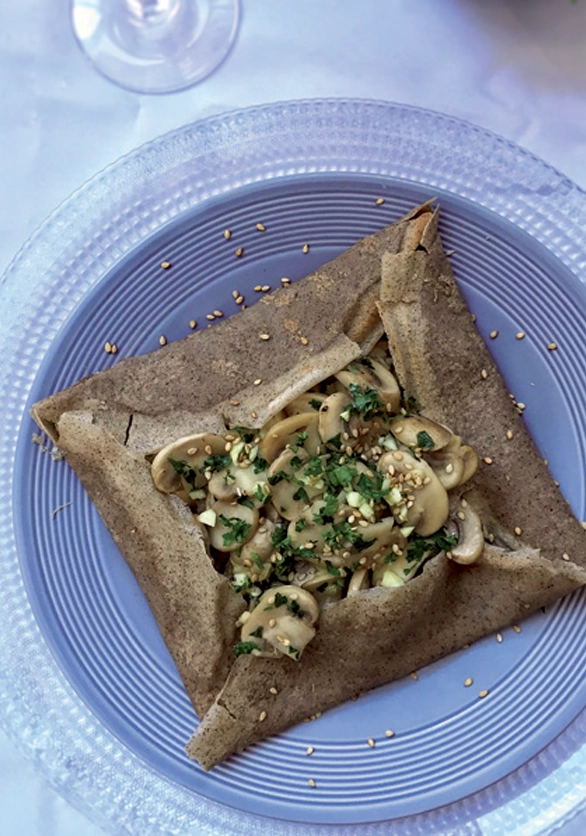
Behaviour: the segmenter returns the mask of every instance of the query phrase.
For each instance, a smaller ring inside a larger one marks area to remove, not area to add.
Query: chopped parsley
[[[169,457],[168,461],[176,472],[187,482],[191,489],[195,489],[196,485],[196,481],[198,478],[198,474],[187,462],[182,460],[180,462]]]
[[[423,537],[415,533],[411,535],[408,542],[407,555],[407,560],[410,562],[422,560],[425,555],[429,553],[433,556],[443,550],[450,550],[457,542],[457,537],[453,535],[448,535],[443,527],[437,532],[427,537]]]
[[[423,450],[429,450],[434,449],[435,443],[432,437],[424,430],[417,432],[417,447]]]
[[[260,625],[253,631],[251,631],[250,635],[257,638],[262,638],[263,634],[263,627],[264,626]]]
[[[229,454],[224,454],[220,455],[212,455],[205,458],[203,467],[199,469],[202,472],[208,471],[216,472],[226,468],[231,464],[231,458]]]
[[[380,401],[377,390],[369,387],[362,387],[357,384],[351,383],[349,389],[352,399],[350,406],[350,412],[357,413],[366,421],[372,419],[373,415],[384,410],[384,404]]]
[[[223,542],[225,546],[235,543],[239,544],[244,543],[251,528],[251,524],[237,517],[228,517],[224,514],[220,514],[219,519],[223,526],[230,530],[223,535]]]
[[[235,644],[233,649],[234,655],[237,658],[242,655],[251,654],[255,650],[261,650],[261,648],[256,642],[250,641],[242,641]]]

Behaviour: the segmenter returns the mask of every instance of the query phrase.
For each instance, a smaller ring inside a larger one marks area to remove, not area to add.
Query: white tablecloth
[[[473,121],[528,148],[586,188],[586,0],[363,0],[354,3],[349,0],[242,0],[242,20],[235,46],[222,66],[209,79],[181,93],[164,96],[143,96],[127,92],[106,81],[89,65],[72,37],[67,0],[5,0],[0,6],[0,180],[3,198],[0,204],[0,272],[7,266],[13,255],[51,210],[95,172],[136,146],[186,122],[234,108],[278,100],[327,96],[377,98],[427,107]],[[68,806],[22,758],[12,742],[0,732],[0,833],[39,836],[94,836],[102,831]],[[564,827],[564,836],[586,833],[585,816]]]

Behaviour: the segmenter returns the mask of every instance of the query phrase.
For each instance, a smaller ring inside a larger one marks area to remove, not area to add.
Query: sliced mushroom
[[[260,453],[267,462],[272,463],[287,445],[299,446],[311,455],[318,453],[321,440],[317,431],[318,413],[302,413],[290,416],[273,425],[260,442]],[[300,434],[306,437],[300,441]]]
[[[428,536],[443,526],[449,516],[449,499],[446,491],[430,466],[426,461],[418,459],[405,450],[399,450],[386,453],[380,458],[377,467],[383,472],[389,474],[392,486],[389,495],[393,500],[391,504],[394,514],[398,515],[401,523],[414,526],[414,531],[422,536]],[[398,492],[400,498],[396,503],[393,499]]]
[[[355,570],[350,580],[347,592],[347,597],[354,595],[365,589],[370,588],[369,569],[366,567],[360,567]]]
[[[474,563],[483,553],[485,542],[481,519],[477,513],[464,498],[452,503],[452,512],[446,528],[448,534],[456,536],[459,541],[446,553],[449,558],[460,564],[467,565]]]
[[[270,559],[273,552],[272,534],[275,528],[274,523],[265,518],[259,525],[251,539],[244,544],[239,554],[232,552],[230,560],[230,575],[245,574],[254,582],[267,580],[273,569]]]
[[[343,595],[344,580],[346,573],[345,568],[339,568],[339,574],[333,575],[329,569],[322,568],[323,564],[305,562],[298,564],[295,576],[295,583],[312,593],[319,605],[321,611],[324,611],[341,599]]]
[[[258,510],[247,505],[220,501],[211,501],[206,515],[200,515],[200,520],[203,516],[204,521],[208,519],[210,510],[215,516],[214,523],[209,528],[210,544],[220,552],[231,552],[236,550],[253,537],[258,526],[259,515]]]
[[[351,367],[338,372],[335,376],[348,390],[352,384],[359,386],[363,389],[367,388],[377,390],[379,398],[388,413],[395,413],[400,409],[401,401],[401,393],[399,385],[395,377],[386,365],[378,359],[371,357],[365,360],[352,363]]]
[[[364,526],[360,526],[357,530],[360,536],[360,541],[348,544],[348,552],[353,556],[349,560],[359,558],[369,561],[377,555],[382,555],[392,548],[393,544],[398,543],[402,544],[403,538],[395,524],[393,516],[389,515],[377,521],[368,523]]]
[[[318,411],[322,402],[326,398],[326,394],[311,392],[307,392],[297,396],[291,403],[286,406],[284,411],[287,416],[295,415],[303,413],[313,413]]]
[[[299,548],[304,547],[313,549],[316,557],[322,554],[326,543],[326,535],[334,532],[332,523],[318,523],[315,519],[323,510],[326,503],[321,497],[310,505],[306,504],[301,514],[289,523],[287,532],[292,548]]]
[[[389,423],[390,430],[397,439],[407,447],[433,451],[442,449],[448,445],[453,435],[449,429],[434,421],[421,415],[412,415],[410,416],[398,416]]]
[[[285,585],[268,589],[260,598],[257,605],[243,625],[241,635],[242,641],[253,641],[257,643],[261,651],[260,655],[275,656],[275,651],[291,658],[297,660],[309,642],[315,635],[315,625],[319,617],[319,607],[314,597],[306,589],[293,585]]]
[[[207,485],[208,490],[211,495],[218,500],[231,501],[235,499],[238,495],[236,483],[232,470],[228,468],[214,472]]]
[[[273,506],[281,516],[288,520],[293,520],[300,516],[307,507],[307,500],[303,494],[307,495],[311,499],[320,495],[324,489],[323,481],[316,479],[303,478],[304,485],[299,485],[298,481],[303,475],[301,468],[293,466],[296,460],[305,464],[309,458],[308,454],[301,448],[297,452],[287,447],[271,465],[268,471],[268,476]],[[304,488],[301,496],[295,496],[300,494],[300,487]]]
[[[165,494],[175,492],[183,488],[189,491],[192,487],[199,488],[206,484],[206,479],[203,473],[204,463],[207,457],[225,454],[226,441],[222,436],[211,433],[207,433],[184,437],[166,446],[159,451],[152,462],[151,469],[152,478],[157,489]],[[193,478],[188,483],[173,466],[172,461],[182,463],[193,472]]]
[[[341,414],[349,407],[351,400],[346,392],[335,392],[324,399],[318,413],[318,430],[321,440],[326,443],[338,437],[341,439],[342,435],[346,432],[346,423]]]
[[[467,445],[462,445],[452,449],[448,447],[431,453],[425,457],[446,490],[452,490],[459,485],[464,484],[475,473],[478,466],[478,458],[473,448]]]

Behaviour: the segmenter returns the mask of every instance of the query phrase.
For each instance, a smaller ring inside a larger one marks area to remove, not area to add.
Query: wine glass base
[[[240,0],[72,0],[71,17],[74,33],[81,47],[95,68],[104,76],[121,87],[136,92],[154,94],[176,92],[196,84],[212,73],[226,57],[236,37],[240,15]]]

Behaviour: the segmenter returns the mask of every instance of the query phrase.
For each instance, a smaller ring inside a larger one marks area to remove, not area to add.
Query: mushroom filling
[[[475,451],[447,428],[407,408],[386,350],[380,342],[370,356],[357,360],[304,395],[295,397],[290,406],[259,430],[235,426],[224,434],[202,433],[178,440],[159,451],[150,466],[156,488],[165,493],[174,493],[189,505],[217,570],[227,575],[249,605],[239,620],[243,631],[234,653],[297,658],[315,634],[320,612],[346,596],[363,594],[373,587],[399,587],[410,581],[429,558],[442,552],[461,565],[474,562],[483,551],[484,539],[480,518],[456,490],[472,477],[479,463]]]

